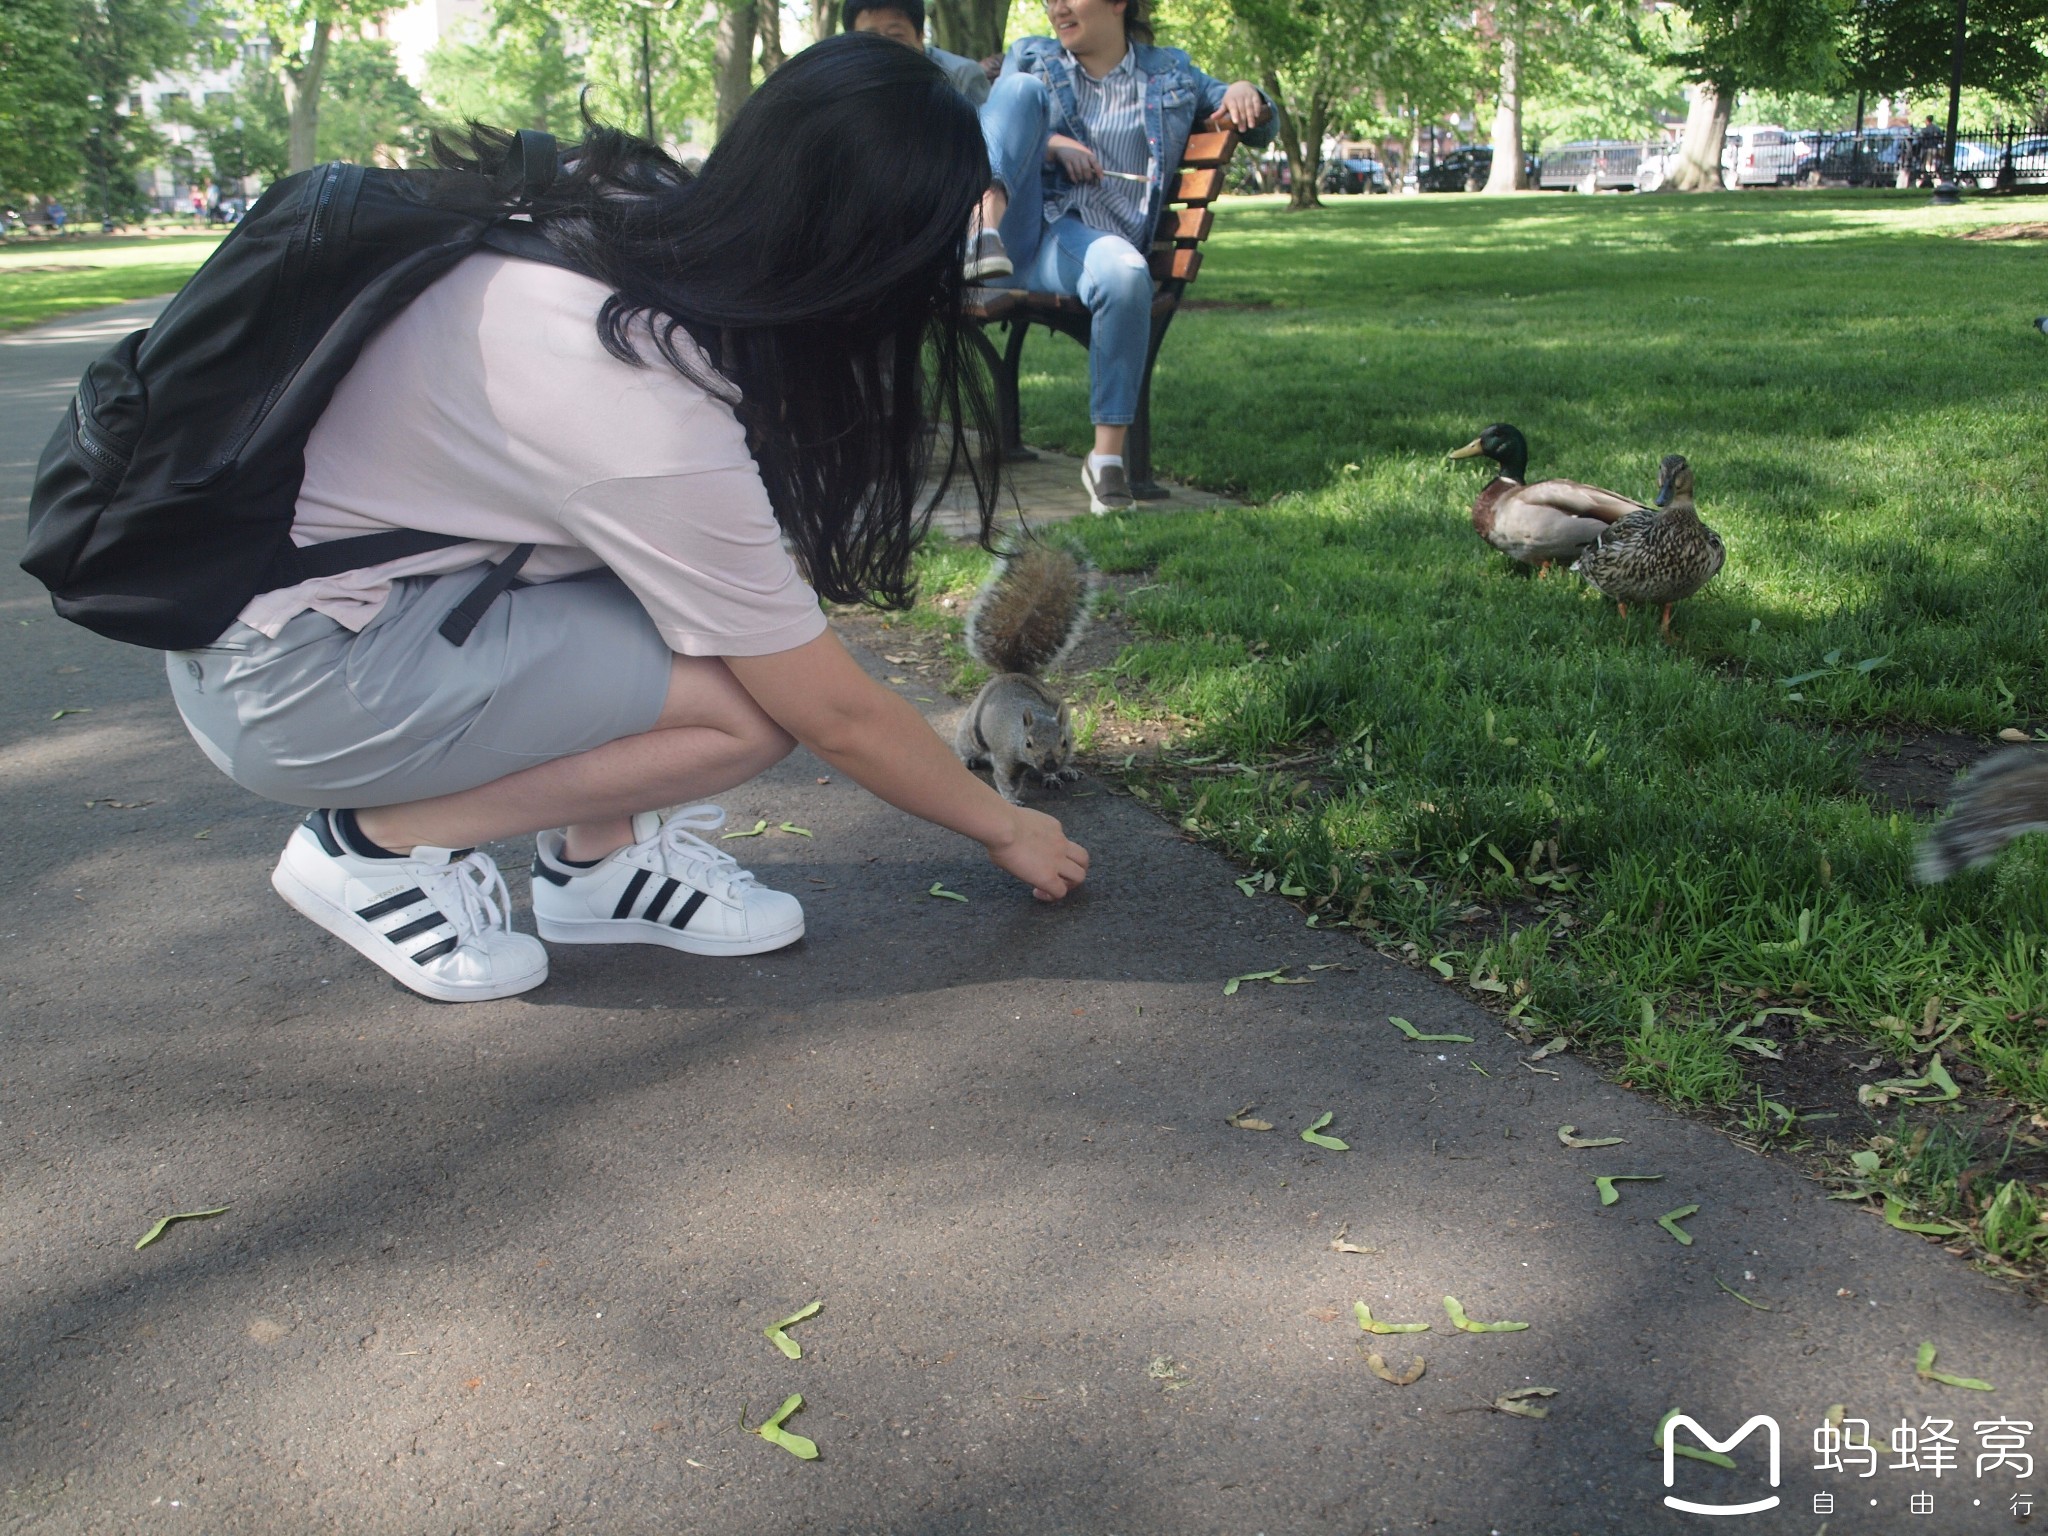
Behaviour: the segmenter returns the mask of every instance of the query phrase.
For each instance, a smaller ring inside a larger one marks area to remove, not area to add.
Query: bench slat
[[[1213,201],[1223,189],[1224,169],[1219,166],[1215,167],[1182,170],[1175,177],[1166,200],[1193,206],[1201,206]]]
[[[1213,211],[1205,208],[1169,209],[1158,228],[1157,241],[1200,242],[1209,237],[1214,221]]]
[[[1181,163],[1186,166],[1200,167],[1221,166],[1229,160],[1238,142],[1237,136],[1232,130],[1193,133],[1189,137]]]
[[[1195,249],[1177,249],[1152,255],[1149,259],[1150,272],[1156,281],[1176,280],[1193,281],[1202,262],[1202,253]]]

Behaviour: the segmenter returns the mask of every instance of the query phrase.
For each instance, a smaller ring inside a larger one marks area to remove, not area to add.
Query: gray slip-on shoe
[[[1125,467],[1121,464],[1105,465],[1098,472],[1089,460],[1083,459],[1082,480],[1088,493],[1091,512],[1098,516],[1131,509],[1135,499],[1131,491]]]

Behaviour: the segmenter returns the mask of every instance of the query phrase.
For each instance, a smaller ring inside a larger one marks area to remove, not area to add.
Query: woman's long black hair
[[[975,487],[984,546],[989,543],[997,484],[997,439],[986,374],[962,316],[962,232],[990,177],[976,113],[928,59],[901,44],[870,34],[842,34],[794,55],[750,97],[695,176],[648,142],[589,121],[582,144],[564,151],[556,182],[527,206],[559,251],[614,291],[597,318],[602,344],[621,359],[644,362],[650,344],[662,361],[730,402],[743,425],[777,518],[814,588],[827,600],[903,608],[915,597],[909,562],[939,497],[963,471]],[[473,125],[464,145],[438,145],[442,164],[506,179],[513,136]],[[936,452],[946,456],[936,492],[918,506]]]

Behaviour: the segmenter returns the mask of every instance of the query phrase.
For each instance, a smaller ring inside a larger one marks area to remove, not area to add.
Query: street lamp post
[[[1955,151],[1959,120],[1960,93],[1963,79],[1967,21],[1967,0],[1956,0],[1955,23],[1952,51],[1952,70],[1942,164],[1933,199],[1936,204],[1953,204],[1960,201],[1960,193],[1955,178]]]
[[[656,130],[652,86],[651,63],[651,16],[657,12],[665,13],[673,9],[678,0],[662,0],[658,3],[652,3],[648,0],[632,0],[633,7],[640,15],[640,66],[643,106],[644,138],[651,143],[656,142]]]

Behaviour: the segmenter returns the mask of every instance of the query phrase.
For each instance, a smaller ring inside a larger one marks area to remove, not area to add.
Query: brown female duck
[[[1625,618],[1628,602],[1662,604],[1661,632],[1668,636],[1672,605],[1702,589],[1723,567],[1726,552],[1721,537],[1699,520],[1693,498],[1693,475],[1686,458],[1673,454],[1662,460],[1657,510],[1642,509],[1617,521],[1571,567],[1616,604]]]
[[[1529,450],[1522,434],[1512,425],[1498,423],[1488,427],[1480,437],[1449,455],[1452,460],[1483,456],[1499,465],[1499,473],[1480,492],[1471,510],[1474,529],[1493,547],[1523,563],[1538,565],[1540,575],[1554,562],[1572,560],[1591,546],[1610,525],[1632,513],[1649,511],[1642,503],[1589,484],[1559,479],[1525,483]]]

